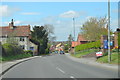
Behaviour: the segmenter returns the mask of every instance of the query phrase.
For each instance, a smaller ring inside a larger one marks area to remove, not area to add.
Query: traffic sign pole
[[[111,62],[111,58],[110,47],[110,0],[108,0],[108,62],[110,63]]]

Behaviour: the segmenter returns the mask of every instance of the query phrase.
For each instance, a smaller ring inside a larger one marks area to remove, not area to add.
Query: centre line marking
[[[56,70],[57,68],[60,72],[65,73],[64,71],[57,67]]]
[[[73,80],[77,80],[75,77],[71,76],[69,77],[73,79]]]
[[[70,76],[70,78],[75,78],[72,76]]]

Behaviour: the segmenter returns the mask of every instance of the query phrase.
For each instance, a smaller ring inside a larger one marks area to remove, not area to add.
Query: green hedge
[[[118,46],[120,46],[120,31],[118,34]]]
[[[79,45],[75,47],[75,51],[79,51],[88,49],[95,48],[99,48],[101,45],[100,39],[99,41],[93,42],[88,43]]]
[[[28,53],[24,54],[26,53],[23,54],[13,55],[5,57],[0,57],[0,60],[3,61],[9,61],[21,59],[25,58],[32,57],[32,54]]]
[[[17,45],[12,44],[8,43],[6,43],[2,45],[6,54],[5,56],[8,56],[20,54],[24,53],[23,49],[22,49]],[[4,57],[4,54],[3,55]]]

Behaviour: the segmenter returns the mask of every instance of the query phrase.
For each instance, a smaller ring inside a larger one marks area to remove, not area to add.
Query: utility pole
[[[75,53],[75,18],[73,16],[73,22],[74,34],[74,55]]]
[[[109,64],[111,62],[111,58],[110,45],[110,0],[108,0],[108,60]]]

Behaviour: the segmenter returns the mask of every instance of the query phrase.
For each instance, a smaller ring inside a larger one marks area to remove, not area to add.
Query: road
[[[65,55],[61,55],[55,54],[57,55],[46,56],[37,58],[30,60],[27,61],[19,64],[10,69],[10,70],[3,75],[3,78],[117,78],[118,76],[118,71],[110,69],[104,68],[102,68],[95,66],[90,65],[77,62],[76,62],[71,59],[70,59]]]

